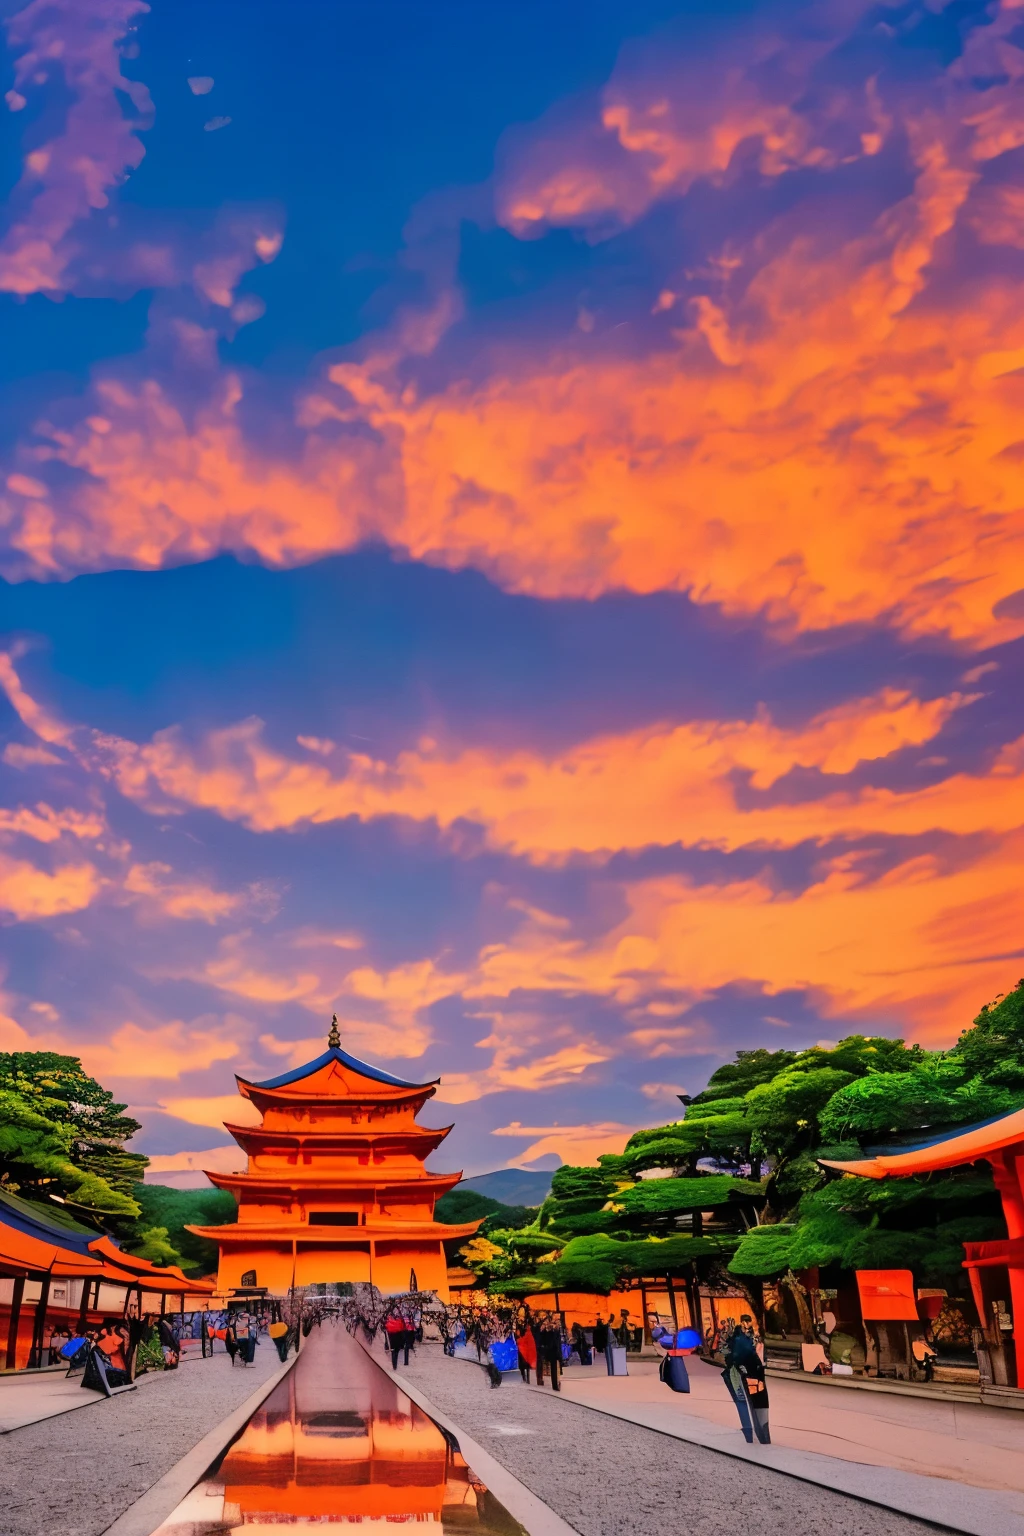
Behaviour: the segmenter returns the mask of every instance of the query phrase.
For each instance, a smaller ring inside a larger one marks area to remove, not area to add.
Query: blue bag
[[[518,1366],[518,1348],[513,1337],[503,1340],[495,1340],[490,1347],[490,1353],[492,1361],[495,1367],[502,1372],[516,1370]]]

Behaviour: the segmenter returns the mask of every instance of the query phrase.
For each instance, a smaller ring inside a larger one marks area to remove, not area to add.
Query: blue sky
[[[235,1155],[222,1128],[238,1073],[270,1076],[315,1054],[336,1010],[349,1048],[404,1074],[444,1080],[429,1115],[456,1121],[441,1161],[477,1172],[508,1163],[584,1159],[665,1118],[738,1048],[803,1046],[861,1029],[945,1044],[1020,971],[1023,566],[1019,437],[1024,257],[1024,38],[1009,7],[559,5],[139,4],[132,0],[7,5],[0,253],[0,685],[0,1048],[71,1050],[134,1107],[156,1177],[187,1180]]]

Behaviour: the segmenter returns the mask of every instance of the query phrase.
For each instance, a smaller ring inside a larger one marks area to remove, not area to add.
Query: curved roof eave
[[[824,1166],[877,1179],[887,1176],[944,1169],[987,1158],[992,1154],[1024,1141],[1024,1107],[985,1120],[966,1125],[954,1126],[902,1146],[877,1147],[869,1150],[863,1160],[843,1160],[817,1159]]]
[[[300,1067],[271,1079],[258,1082],[248,1080],[236,1075],[236,1080],[247,1087],[268,1090],[285,1087],[302,1080],[334,1062],[339,1064],[358,1074],[387,1085],[405,1089],[415,1089],[433,1087],[440,1082],[440,1078],[424,1083],[414,1083],[400,1078],[350,1055],[340,1047],[329,1047],[320,1056]]]

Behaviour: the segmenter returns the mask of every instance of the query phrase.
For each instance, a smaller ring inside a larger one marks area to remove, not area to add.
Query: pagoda
[[[241,1095],[252,1102],[262,1115],[260,1126],[224,1125],[248,1157],[246,1170],[235,1173],[205,1172],[214,1186],[231,1191],[239,1205],[235,1223],[187,1229],[219,1245],[218,1291],[250,1291],[283,1296],[292,1287],[324,1282],[370,1282],[385,1295],[417,1288],[449,1300],[444,1240],[471,1236],[479,1222],[451,1226],[434,1221],[434,1202],[459,1182],[462,1173],[436,1174],[425,1170],[425,1161],[453,1128],[427,1129],[415,1118],[440,1081],[413,1084],[357,1059],[342,1049],[335,1016],[325,1052],[305,1065],[262,1083],[235,1077]]]

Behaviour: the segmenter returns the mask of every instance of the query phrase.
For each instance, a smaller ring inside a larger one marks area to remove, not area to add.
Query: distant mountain
[[[507,1205],[539,1206],[551,1191],[552,1171],[531,1171],[507,1168],[464,1179],[457,1188],[461,1190],[472,1190]]]

